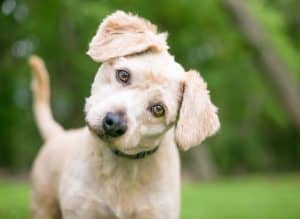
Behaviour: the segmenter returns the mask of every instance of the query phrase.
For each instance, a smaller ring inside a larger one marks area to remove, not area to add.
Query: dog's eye
[[[157,105],[153,105],[151,108],[151,111],[154,116],[156,117],[160,117],[164,115],[165,114],[165,110],[163,106],[159,104],[155,104]]]
[[[130,73],[126,70],[120,69],[121,70],[117,70],[116,73],[116,77],[118,81],[126,84],[129,82],[130,77]]]

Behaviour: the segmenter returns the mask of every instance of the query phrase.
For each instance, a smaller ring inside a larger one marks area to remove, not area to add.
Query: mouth
[[[104,131],[100,129],[94,127],[87,122],[86,123],[86,124],[89,130],[96,135],[102,140],[104,141],[108,141],[109,140],[109,136],[105,135]]]
[[[120,150],[115,147],[110,145],[111,146],[108,146],[111,151],[115,156],[125,158],[131,160],[136,160],[145,158],[153,154],[159,149],[159,145],[155,146],[154,148],[146,147],[142,147],[138,146],[131,148],[127,148],[126,151]],[[87,122],[88,123],[86,123],[89,130],[100,138],[101,140],[106,142],[110,144],[112,139],[113,138],[105,134],[104,130],[98,129],[92,126]]]
[[[159,148],[159,146],[157,146],[152,149],[143,151],[136,153],[130,154],[132,153],[126,153],[119,150],[115,148],[110,147],[110,148],[114,155],[125,158],[132,160],[142,159],[147,157],[155,153]]]
[[[153,147],[145,147],[135,146],[135,147],[120,149],[121,151],[122,149],[122,152],[130,155],[139,153],[145,151],[150,151],[156,147],[157,146]]]

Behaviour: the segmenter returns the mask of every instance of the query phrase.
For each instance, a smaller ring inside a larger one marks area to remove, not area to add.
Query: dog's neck
[[[129,179],[129,182],[145,182],[152,179],[150,178],[159,172],[161,167],[160,163],[165,162],[162,158],[163,153],[167,153],[163,150],[168,150],[164,145],[160,145],[156,152],[151,155],[143,159],[138,159],[132,160],[124,157],[116,156],[111,150],[108,144],[97,137],[96,135],[86,128],[86,132],[85,136],[88,149],[88,153],[93,155],[89,165],[96,172],[97,178],[106,179],[113,178],[121,183],[126,177],[126,183]]]
[[[125,158],[119,157],[113,154],[110,149],[109,146],[86,128],[84,139],[84,146],[87,148],[83,151],[89,159],[84,159],[84,165],[86,165],[86,172],[91,175],[94,181],[93,183],[100,192],[107,202],[112,204],[117,208],[130,209],[134,206],[140,206],[141,202],[139,200],[141,190],[145,189],[144,185],[150,185],[149,189],[160,187],[160,183],[168,182],[170,161],[173,163],[172,159],[169,157],[173,157],[176,147],[172,142],[170,144],[170,139],[172,139],[174,130],[165,134],[160,145],[158,150],[153,154],[144,159],[132,160]],[[123,201],[116,203],[114,196],[122,200],[127,200],[128,196],[135,201],[129,202]],[[161,182],[152,184],[148,182]]]

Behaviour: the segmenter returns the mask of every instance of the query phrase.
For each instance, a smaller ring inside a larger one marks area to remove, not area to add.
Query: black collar
[[[147,151],[143,151],[136,154],[128,154],[124,153],[121,151],[117,149],[113,148],[111,148],[111,151],[117,156],[118,156],[134,160],[137,159],[142,159],[154,153],[158,150],[159,146],[156,146],[156,147],[152,149]]]

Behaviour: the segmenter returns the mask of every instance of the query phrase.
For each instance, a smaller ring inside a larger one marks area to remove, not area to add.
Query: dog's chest
[[[99,173],[97,177],[97,181],[100,182],[99,192],[99,196],[102,197],[105,202],[113,211],[115,215],[119,218],[134,218],[134,215],[139,214],[144,211],[149,211],[149,209],[154,209],[157,203],[157,199],[164,196],[161,191],[159,186],[157,180],[151,179],[151,173],[147,174],[141,172],[140,166],[130,166],[129,168],[119,167],[115,166],[108,175],[104,172]]]
[[[65,208],[72,209],[76,215],[81,214],[90,214],[92,218],[120,218],[124,219],[129,218],[134,218],[134,215],[138,215],[156,208],[159,199],[161,201],[160,197],[165,197],[164,191],[160,191],[157,181],[151,180],[151,176],[147,174],[141,174],[139,168],[133,167],[129,169],[123,167],[112,165],[107,165],[107,162],[105,166],[99,167],[98,171],[92,170],[93,168],[86,166],[87,168],[79,169],[64,180],[64,184],[67,185],[64,189]]]

